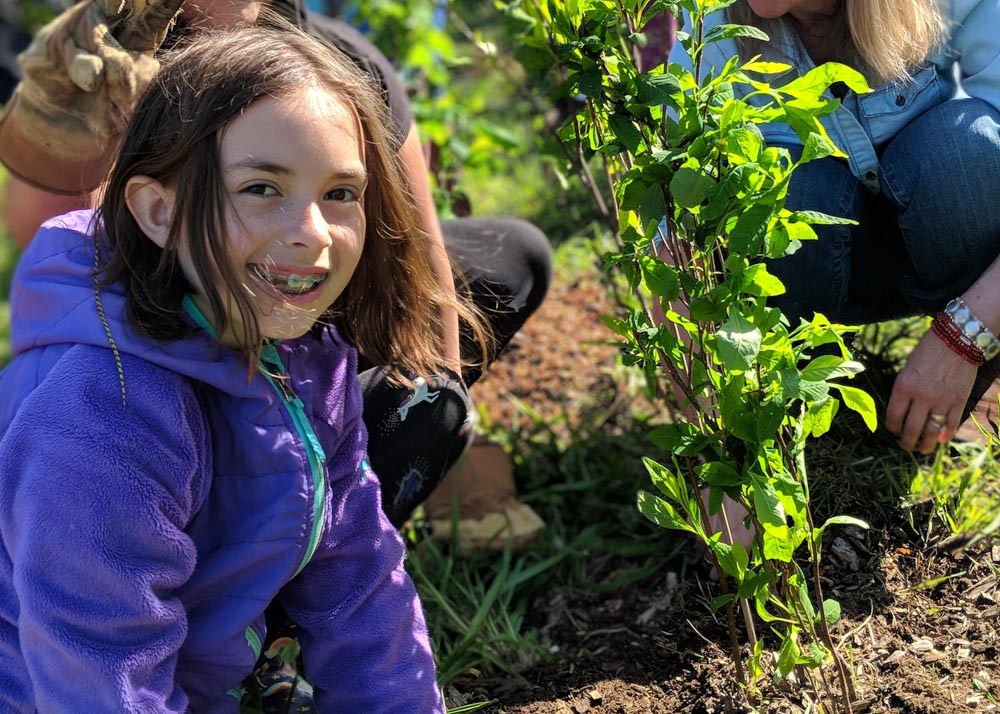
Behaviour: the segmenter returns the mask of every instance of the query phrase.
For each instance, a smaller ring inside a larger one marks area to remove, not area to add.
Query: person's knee
[[[518,253],[521,257],[523,268],[519,273],[522,283],[515,286],[514,294],[517,300],[528,308],[529,312],[533,312],[542,303],[551,283],[552,275],[552,255],[551,246],[547,236],[532,223],[519,219],[514,219],[511,234],[516,236]]]
[[[454,376],[415,377],[412,385],[400,385],[388,379],[389,367],[376,367],[359,374],[364,396],[364,419],[367,427],[369,458],[381,484],[383,495],[383,508],[393,524],[399,526],[428,495],[467,448],[473,436],[473,407],[466,387]]]
[[[987,189],[1000,173],[1000,112],[979,99],[962,99],[943,103],[917,118],[895,138],[882,157],[883,190],[900,211],[898,221],[920,290],[951,291],[975,278],[984,266],[992,262],[1000,250],[1000,202],[993,200]]]
[[[993,181],[1000,170],[1000,111],[980,99],[966,98],[942,103],[913,120],[891,142],[883,154],[881,161],[883,175],[887,181],[886,191],[904,207],[932,195],[945,199],[952,197],[973,201],[976,194]]]

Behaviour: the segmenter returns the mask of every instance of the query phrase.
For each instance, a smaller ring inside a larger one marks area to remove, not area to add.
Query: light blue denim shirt
[[[910,81],[884,84],[861,96],[849,91],[837,111],[821,120],[835,145],[848,155],[851,169],[864,185],[874,191],[878,190],[878,151],[913,119],[933,106],[963,94],[980,99],[1000,110],[1000,0],[942,0],[942,7],[949,26],[945,43],[927,59],[926,64],[914,71]],[[774,37],[764,59],[791,64],[794,68],[788,79],[815,67],[814,63],[795,33],[786,28],[779,37]],[[712,67],[722,67],[729,58],[737,54],[736,43],[730,39],[707,45],[702,63],[702,74]],[[786,124],[769,124],[760,126],[768,143],[802,145],[795,132]],[[690,68],[690,61],[680,44],[676,42],[669,60]],[[723,11],[707,17],[705,30],[726,22]],[[738,94],[750,91],[747,87],[735,87]]]

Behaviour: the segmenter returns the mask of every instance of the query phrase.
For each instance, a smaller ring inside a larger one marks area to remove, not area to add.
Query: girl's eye
[[[242,189],[242,192],[265,197],[270,197],[278,195],[277,191],[273,186],[266,184],[252,184]]]
[[[341,202],[353,202],[358,200],[359,196],[357,191],[348,187],[339,187],[330,191],[326,195],[326,199]]]

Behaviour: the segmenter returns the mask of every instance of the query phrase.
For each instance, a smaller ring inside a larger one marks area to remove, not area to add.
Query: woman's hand
[[[925,454],[932,452],[938,444],[951,440],[958,429],[963,408],[970,394],[978,368],[957,354],[929,330],[912,351],[904,368],[896,378],[887,408],[886,425],[891,432],[899,436],[902,448],[909,450],[915,449]]]
[[[0,121],[0,162],[27,184],[50,193],[80,196],[100,186],[112,159],[113,150],[140,95],[159,69],[159,62],[153,56],[176,16],[182,0],[97,0],[76,3],[40,30],[28,48],[17,57],[24,74]]]

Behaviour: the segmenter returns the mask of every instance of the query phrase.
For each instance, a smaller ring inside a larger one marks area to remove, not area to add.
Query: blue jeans
[[[768,268],[786,285],[787,294],[772,300],[793,322],[819,311],[837,323],[860,324],[937,311],[951,298],[963,293],[1000,253],[1000,112],[978,99],[960,99],[946,102],[924,113],[893,138],[880,153],[879,193],[873,195],[854,177],[845,161],[831,158],[813,161],[794,171],[785,207],[795,210],[814,210],[859,221],[857,226],[817,226],[818,240],[805,242],[797,253],[768,263]]]

